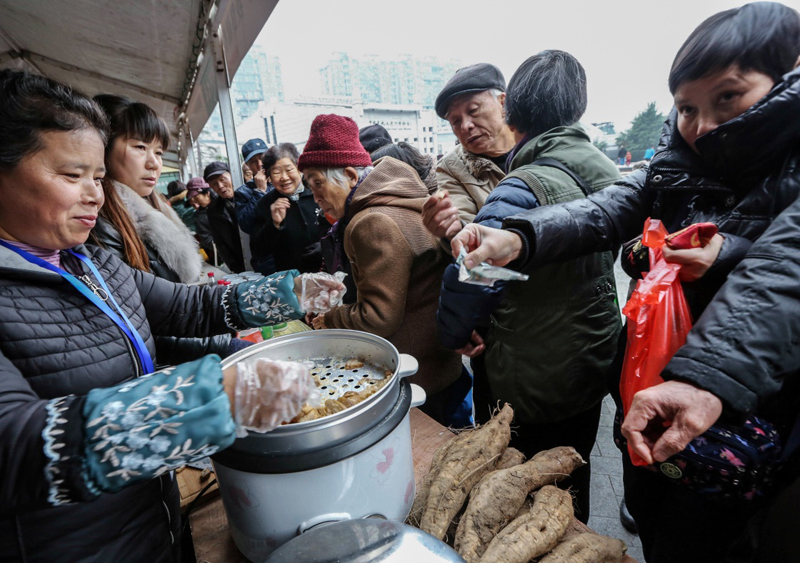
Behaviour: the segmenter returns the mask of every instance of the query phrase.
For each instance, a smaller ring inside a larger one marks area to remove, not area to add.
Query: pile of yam
[[[570,492],[556,487],[557,483],[586,462],[572,447],[559,447],[540,452],[527,461],[521,452],[509,447],[513,410],[506,404],[487,424],[475,429],[464,431],[446,443],[434,453],[430,469],[416,495],[408,522],[454,547],[468,563],[526,563],[533,561],[552,563],[607,563],[623,561],[626,549],[623,541],[581,530],[587,533],[573,533],[580,525],[574,525],[573,502]]]

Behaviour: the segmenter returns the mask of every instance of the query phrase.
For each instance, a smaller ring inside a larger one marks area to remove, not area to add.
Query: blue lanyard
[[[58,274],[72,285],[82,294],[104,312],[123,332],[131,342],[138,356],[145,373],[153,373],[155,369],[152,359],[142,338],[120,307],[94,264],[85,256],[68,249],[67,251],[87,265],[116,309],[118,314],[113,311],[103,300],[73,275],[21,249],[0,240],[0,245],[13,251],[28,261],[41,267]]]

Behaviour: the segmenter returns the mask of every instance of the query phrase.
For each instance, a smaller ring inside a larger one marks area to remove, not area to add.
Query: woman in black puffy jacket
[[[468,261],[492,260],[499,265],[509,263],[525,271],[592,252],[619,248],[622,243],[640,234],[647,216],[660,219],[670,233],[700,222],[713,222],[720,231],[705,248],[686,250],[665,249],[666,260],[685,264],[680,278],[696,324],[687,342],[662,373],[673,405],[685,394],[702,397],[701,417],[689,421],[660,403],[661,415],[688,436],[677,449],[655,444],[658,432],[674,440],[675,432],[665,433],[663,426],[643,440],[644,427],[627,423],[622,428],[648,458],[662,461],[712,425],[722,413],[723,420],[742,420],[755,411],[786,436],[797,419],[800,378],[800,364],[786,365],[776,348],[760,344],[769,334],[748,335],[748,324],[738,324],[749,316],[796,311],[797,305],[781,288],[771,289],[771,277],[748,278],[747,289],[738,296],[715,297],[731,273],[771,224],[800,194],[800,13],[778,3],[756,3],[714,15],[699,26],[681,48],[672,66],[669,83],[676,103],[649,169],[634,172],[615,185],[582,200],[538,208],[505,220],[503,232],[470,225],[454,239],[454,252],[465,246],[472,250]],[[693,493],[644,468],[633,467],[623,447],[625,499],[639,529],[647,562],[719,561],[760,506],[759,502],[715,500]],[[731,307],[730,299],[738,299],[736,315],[726,315],[726,325],[710,333],[703,328],[717,311]],[[716,373],[714,365],[753,365],[752,358],[758,358],[758,370],[731,368],[724,377]],[[776,255],[769,261],[778,269],[794,266]],[[774,323],[775,337],[783,341],[785,324]],[[640,417],[645,420],[657,414],[652,410]]]

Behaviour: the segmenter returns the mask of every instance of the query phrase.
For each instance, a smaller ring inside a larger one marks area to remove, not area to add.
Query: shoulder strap
[[[567,167],[562,163],[552,158],[545,157],[536,160],[527,166],[546,166],[556,168],[570,176],[579,187],[586,197],[591,193],[590,188],[582,178]]]

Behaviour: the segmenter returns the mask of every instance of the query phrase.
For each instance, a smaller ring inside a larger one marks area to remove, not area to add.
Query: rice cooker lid
[[[344,563],[364,562],[405,563],[412,561],[431,563],[464,562],[460,555],[448,545],[429,534],[411,526],[395,521],[372,519],[361,519],[344,521],[318,526],[291,540],[272,553],[268,560],[271,563],[295,563],[301,561],[305,563],[329,563],[333,561]]]
[[[410,410],[412,391],[408,380],[404,379],[399,382],[399,393],[394,405],[382,419],[348,437],[343,441],[332,444],[326,444],[313,448],[305,448],[300,451],[290,447],[280,451],[272,451],[262,454],[252,452],[240,451],[230,448],[223,450],[212,456],[213,461],[229,468],[250,473],[267,474],[278,474],[305,471],[327,466],[353,456],[369,448],[390,434],[402,421]]]

